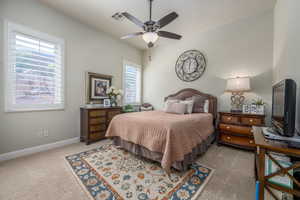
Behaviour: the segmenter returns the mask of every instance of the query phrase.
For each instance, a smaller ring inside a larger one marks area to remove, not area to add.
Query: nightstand
[[[115,116],[122,113],[122,107],[102,107],[96,106],[86,107],[86,106],[80,108],[81,114],[81,131],[80,140],[81,142],[85,142],[88,146],[91,142],[95,142],[100,140],[105,139],[105,134],[110,122],[114,116]]]
[[[239,148],[249,150],[254,150],[255,146],[252,128],[252,126],[265,126],[265,115],[249,114],[230,112],[219,112],[218,136],[218,144],[228,145]]]

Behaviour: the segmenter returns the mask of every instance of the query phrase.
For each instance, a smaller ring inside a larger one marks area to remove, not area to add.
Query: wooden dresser
[[[251,150],[255,149],[254,139],[253,135],[252,126],[265,126],[265,115],[245,114],[241,113],[221,112],[219,114],[218,137],[218,144],[222,144],[229,145],[240,148],[244,149]]]
[[[109,124],[113,117],[119,114],[121,114],[122,110],[122,107],[106,107],[90,108],[82,107],[81,109],[80,107],[81,115],[81,131],[80,142],[84,142],[88,145],[92,142],[98,141],[105,138],[105,134]]]

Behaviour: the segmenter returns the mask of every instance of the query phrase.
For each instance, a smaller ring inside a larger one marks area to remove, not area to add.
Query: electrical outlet
[[[43,137],[43,129],[39,129],[37,132],[37,136],[39,137]]]
[[[44,129],[43,133],[44,137],[48,137],[49,135],[49,130],[48,129]]]

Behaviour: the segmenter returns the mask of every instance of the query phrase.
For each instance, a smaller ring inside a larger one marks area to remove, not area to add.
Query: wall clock
[[[183,81],[188,82],[194,81],[200,78],[204,72],[206,68],[206,60],[204,56],[200,51],[196,50],[189,50],[180,55],[176,63],[175,68],[176,73],[179,79]]]

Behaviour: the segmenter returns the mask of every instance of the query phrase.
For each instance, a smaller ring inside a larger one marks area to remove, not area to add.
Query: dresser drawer
[[[235,133],[249,136],[253,136],[252,132],[252,128],[251,127],[247,127],[235,125],[225,124],[220,124],[219,127],[220,130],[223,131],[231,132]]]
[[[111,121],[113,117],[119,114],[121,114],[121,111],[120,110],[116,110],[114,111],[108,111],[108,120]]]
[[[105,138],[105,132],[95,132],[97,133],[93,133],[89,134],[89,139],[92,140],[99,140]]]
[[[105,124],[101,124],[99,125],[92,125],[89,127],[89,131],[92,132],[105,131],[106,129],[106,125]]]
[[[255,125],[259,126],[264,125],[264,123],[263,119],[259,118],[243,117],[241,119],[241,123],[245,125]]]
[[[105,116],[106,115],[106,111],[104,110],[93,110],[89,112],[89,116],[92,117],[98,117]]]
[[[254,139],[252,139],[245,137],[234,136],[227,134],[222,133],[220,136],[220,140],[226,143],[231,144],[242,146],[251,147],[255,147]]]
[[[93,118],[89,119],[89,124],[92,125],[97,125],[102,123],[106,123],[106,118],[104,117],[101,117],[97,118]]]
[[[231,123],[236,124],[234,123],[239,123],[239,117],[226,115],[222,115],[221,118],[221,122],[226,123]]]

